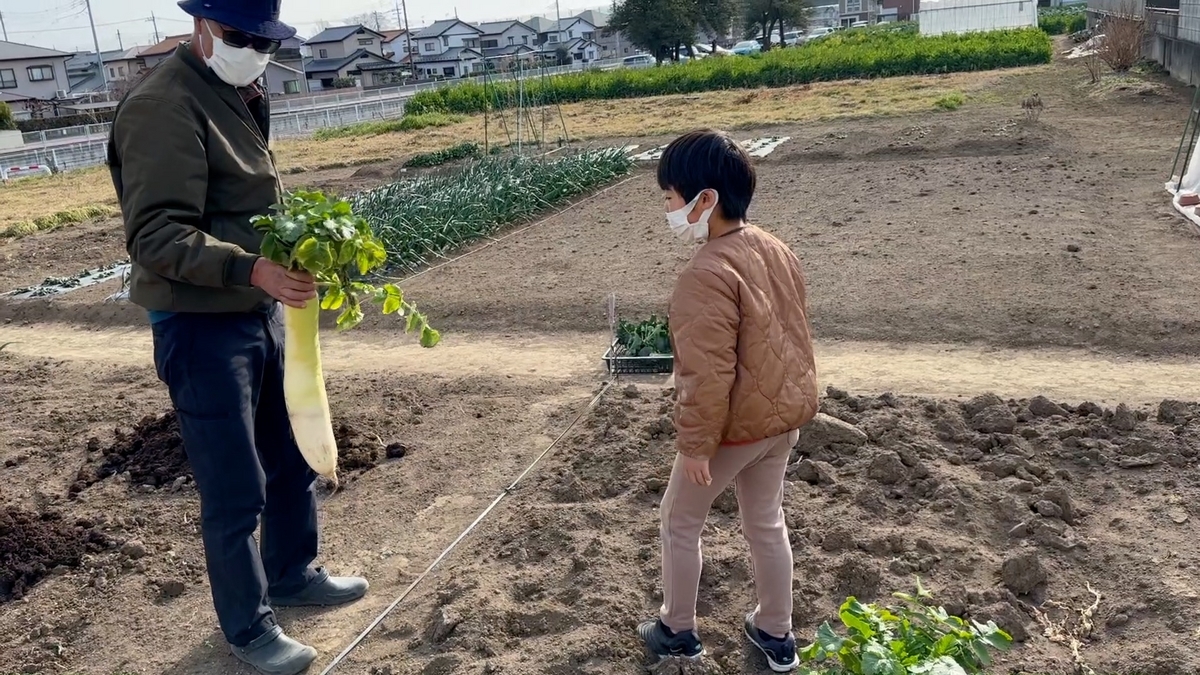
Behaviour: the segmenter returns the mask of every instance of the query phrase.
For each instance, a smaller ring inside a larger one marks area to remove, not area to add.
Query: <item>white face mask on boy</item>
[[[265,72],[270,60],[270,54],[263,54],[250,47],[238,49],[227,44],[222,40],[215,37],[208,20],[204,20],[204,24],[212,43],[212,56],[204,58],[207,66],[223,81],[235,87],[245,87],[256,81]]]
[[[690,203],[680,209],[666,213],[666,219],[671,229],[677,237],[685,238],[690,234],[694,241],[707,240],[709,233],[709,220],[719,200],[719,194],[714,190],[701,191]],[[698,203],[702,194],[707,191],[712,193],[714,198],[714,204],[702,213],[696,223],[689,222],[688,218]]]

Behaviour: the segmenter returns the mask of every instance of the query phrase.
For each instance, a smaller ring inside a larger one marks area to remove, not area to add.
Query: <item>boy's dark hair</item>
[[[660,188],[664,190],[673,189],[686,201],[691,202],[702,190],[711,189],[719,193],[719,207],[724,217],[731,220],[745,220],[756,188],[756,173],[750,157],[740,144],[724,133],[709,129],[702,129],[687,133],[673,141],[665,150],[658,165],[657,177]]]

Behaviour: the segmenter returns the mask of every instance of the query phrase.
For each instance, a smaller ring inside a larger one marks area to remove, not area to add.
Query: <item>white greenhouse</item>
[[[933,35],[1034,27],[1038,24],[1036,0],[922,0],[918,16],[919,30],[922,35]]]

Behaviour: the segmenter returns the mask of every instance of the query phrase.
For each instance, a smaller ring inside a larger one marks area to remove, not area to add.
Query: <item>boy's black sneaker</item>
[[[751,613],[745,619],[745,633],[747,637],[764,655],[771,670],[778,673],[787,673],[797,668],[799,664],[794,634],[790,633],[783,639],[774,637],[759,629],[754,624],[755,614]]]
[[[675,634],[658,619],[641,623],[637,630],[647,649],[661,660],[673,657],[685,658],[695,660],[704,656],[705,650],[695,631],[691,630]]]

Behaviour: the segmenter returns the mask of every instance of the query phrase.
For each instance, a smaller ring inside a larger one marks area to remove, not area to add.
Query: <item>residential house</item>
[[[110,83],[120,82],[124,81],[129,82],[135,81],[146,69],[145,63],[140,57],[140,52],[149,48],[144,46],[135,46],[118,52],[111,57],[105,57],[103,60],[106,77]]]
[[[410,57],[416,76],[426,78],[463,77],[475,72],[482,72],[484,68],[484,57],[479,45],[484,31],[456,18],[436,22],[411,37],[417,49]]]
[[[304,94],[309,93],[308,80],[302,68],[297,68],[280,61],[273,60],[268,63],[263,80],[264,87],[270,96],[282,96]]]
[[[384,53],[383,42],[386,35],[361,25],[354,25],[329,28],[303,43],[311,50],[311,59],[320,60],[346,58],[361,50],[380,56]]]
[[[66,63],[72,58],[73,54],[12,42],[0,41],[0,99],[9,104],[18,119],[25,119],[35,114],[46,114],[46,103],[66,96],[70,89]],[[50,115],[59,114],[51,109]]]
[[[619,31],[611,31],[607,29],[609,18],[607,14],[596,10],[588,10],[575,16],[596,27],[592,40],[600,46],[599,59],[606,59],[624,58],[642,51],[634,45],[625,34]]]
[[[879,19],[882,22],[901,21],[907,21],[913,19],[918,12],[919,0],[882,0],[879,12]]]
[[[84,94],[105,91],[106,78],[101,72],[99,64],[101,60],[108,61],[122,54],[124,50],[110,50],[102,53],[99,60],[95,52],[80,52],[75,54],[66,63],[67,74],[70,94]]]
[[[880,0],[839,0],[839,18],[842,26],[847,27],[859,22],[871,24],[877,23],[880,7]]]
[[[172,55],[180,44],[189,40],[191,36],[189,32],[188,34],[184,34],[169,36],[157,44],[144,49],[139,55],[146,69],[152,69]]]
[[[338,81],[355,80],[358,85],[371,86],[370,82],[361,82],[364,68],[375,67],[386,69],[396,69],[402,65],[391,61],[380,55],[373,54],[365,50],[358,50],[346,57],[318,59],[307,59],[304,64],[304,72],[310,92],[334,88]]]
[[[840,26],[840,14],[841,8],[839,4],[828,4],[812,7],[809,11],[809,19],[808,26],[809,30],[826,27],[833,28]],[[917,0],[903,0],[910,2],[915,6]],[[894,0],[885,0],[885,2],[891,2]]]
[[[370,64],[398,65],[383,56],[385,35],[364,26],[356,25],[329,28],[305,42],[304,46],[311,56],[303,62],[303,68],[308,84],[309,91],[333,88],[336,82],[353,79],[357,82],[362,75],[360,67]]]
[[[303,37],[295,36],[281,42],[281,46],[272,56],[272,60],[291,69],[303,72],[303,63],[305,58],[302,52],[306,41]]]
[[[383,31],[384,39],[382,43],[383,47],[383,51],[382,55],[391,60],[398,63],[404,61],[412,50],[409,31],[404,29]]]
[[[520,60],[527,59],[537,52],[537,31],[521,21],[511,20],[481,24],[477,27],[483,32],[479,40],[479,50],[492,70],[508,70],[514,68]]]
[[[538,32],[538,47],[545,60],[557,60],[560,50],[565,51],[571,60],[587,62],[603,59],[604,46],[596,41],[602,34],[596,25],[581,15],[557,20],[540,17],[533,17],[524,23]]]

